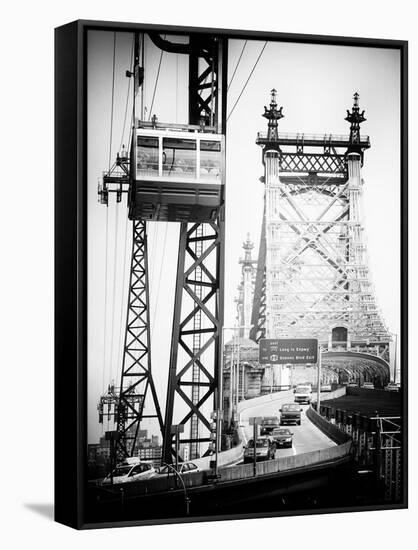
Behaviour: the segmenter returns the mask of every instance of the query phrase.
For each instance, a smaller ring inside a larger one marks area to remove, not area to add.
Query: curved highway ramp
[[[291,427],[294,434],[294,445],[292,449],[281,449],[276,451],[275,459],[253,464],[241,464],[243,453],[243,444],[251,437],[253,427],[249,425],[249,419],[254,416],[277,416],[282,403],[293,403],[293,392],[287,391],[268,395],[241,402],[239,406],[241,445],[219,454],[219,477],[215,480],[208,471],[210,456],[199,460],[201,471],[183,476],[181,481],[174,476],[157,478],[105,488],[98,486],[89,488],[89,496],[92,513],[91,521],[95,522],[98,518],[119,516],[126,520],[137,518],[139,509],[143,519],[194,516],[210,514],[259,512],[263,509],[276,511],[307,506],[333,503],[347,493],[348,474],[351,466],[351,438],[321,417],[312,409],[305,406],[301,426]]]
[[[253,434],[253,427],[248,424],[251,417],[274,416],[280,417],[280,409],[283,404],[294,402],[293,391],[284,391],[275,393],[245,401],[240,403],[240,426],[242,439],[246,442]],[[307,405],[300,405],[303,410],[302,415],[302,421],[300,426],[296,425],[289,426],[294,435],[292,448],[281,449],[277,450],[275,458],[279,458],[285,456],[300,454],[336,446],[336,443],[326,435],[316,426],[312,423],[306,415]]]

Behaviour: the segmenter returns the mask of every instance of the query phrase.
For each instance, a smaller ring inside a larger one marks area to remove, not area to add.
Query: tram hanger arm
[[[197,52],[195,47],[193,47],[189,44],[179,43],[174,43],[162,38],[159,34],[155,33],[149,33],[149,37],[156,47],[164,51],[172,53],[185,54],[189,55],[193,53],[208,53],[209,49],[202,46],[202,41],[199,45]]]

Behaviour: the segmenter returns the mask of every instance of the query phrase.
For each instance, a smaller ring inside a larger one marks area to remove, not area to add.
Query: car
[[[383,389],[386,391],[399,392],[399,386],[397,383],[391,382]]]
[[[164,465],[160,467],[157,471],[157,475],[168,475],[173,474],[174,476],[176,471],[181,475],[185,475],[193,473],[200,472],[201,470],[195,463],[191,462],[183,462],[179,463],[177,469],[175,464],[171,465]]]
[[[347,385],[347,387],[358,387],[358,383],[354,382],[349,382]]]
[[[297,385],[294,391],[294,399],[295,403],[303,403],[310,404],[312,396],[312,389],[310,385],[305,384],[303,385]]]
[[[275,455],[276,448],[276,444],[272,437],[268,436],[261,436],[256,439],[255,450],[256,461],[259,460],[269,460],[274,459]],[[254,462],[254,439],[250,439],[244,447],[244,463]]]
[[[280,416],[280,424],[282,425],[286,423],[295,423],[300,426],[301,422],[301,417],[302,409],[299,404],[295,403],[289,403],[287,404],[283,404],[280,410],[281,415]]]
[[[272,436],[276,443],[276,447],[292,447],[293,443],[293,433],[287,428],[275,428],[272,433]]]
[[[364,382],[361,387],[364,389],[374,389],[374,384],[370,382]]]
[[[274,429],[280,426],[279,418],[276,416],[273,417],[264,417],[261,423],[260,430],[260,435],[270,435]]]
[[[140,461],[135,463],[125,462],[117,466],[113,471],[106,476],[102,482],[102,485],[112,484],[119,484],[145,480],[155,476],[156,472],[155,468],[149,463]]]
[[[323,384],[320,386],[321,392],[330,392],[332,391],[332,387],[331,384]]]

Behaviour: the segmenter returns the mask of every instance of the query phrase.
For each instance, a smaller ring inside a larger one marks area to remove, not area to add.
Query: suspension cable
[[[242,56],[246,47],[248,40],[245,40],[245,41],[240,54],[234,70],[231,78],[229,83],[227,87],[227,91],[229,91],[231,85],[237,71],[237,70],[242,58]]]
[[[235,109],[241,97],[244,92],[259,61],[266,47],[268,42],[266,41],[248,77],[238,97],[229,114],[227,117],[227,121],[228,121]]]

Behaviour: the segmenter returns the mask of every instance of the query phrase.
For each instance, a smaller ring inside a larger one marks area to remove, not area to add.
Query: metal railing
[[[376,478],[384,483],[384,498],[386,502],[396,502],[400,500],[403,492],[402,449],[403,438],[402,433],[402,419],[398,416],[389,416],[385,417],[375,416],[371,417],[354,412],[322,404],[320,408],[322,417],[328,419],[338,428],[350,436],[353,442],[353,454],[358,465],[364,468],[371,468],[375,473]]]
[[[302,144],[306,141],[312,141],[320,143],[328,144],[332,144],[332,142],[346,142],[348,145],[350,141],[350,136],[346,134],[334,134],[330,133],[320,134],[294,133],[279,133],[278,136],[279,141],[297,141]],[[257,132],[257,139],[267,139],[268,133],[266,132]],[[368,143],[370,139],[368,135],[363,135],[365,136],[361,136],[361,143]]]

